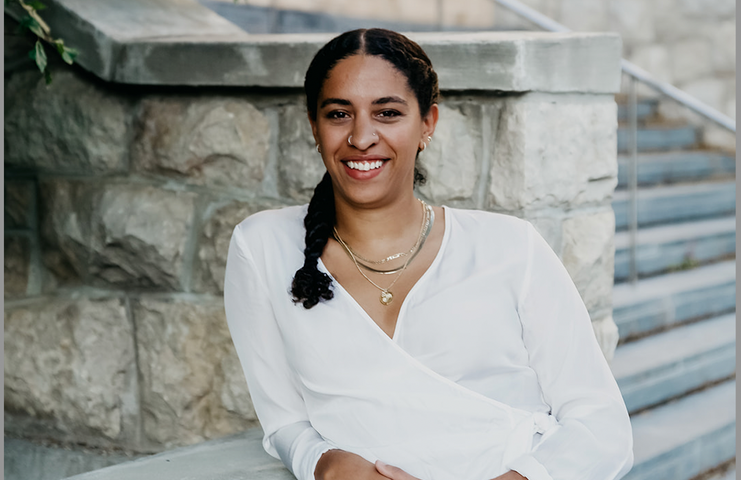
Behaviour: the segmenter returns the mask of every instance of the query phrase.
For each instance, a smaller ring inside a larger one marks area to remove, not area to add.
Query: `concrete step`
[[[647,153],[638,155],[638,185],[645,185],[680,182],[684,181],[735,176],[735,159],[732,155],[715,151],[671,151],[669,152]],[[630,156],[618,155],[618,189],[627,188]]]
[[[723,181],[694,184],[686,184],[641,188],[637,191],[638,209],[638,220],[639,226],[655,225],[665,223],[677,223],[694,219],[718,217],[734,214],[735,210],[735,181]],[[628,214],[630,206],[629,191],[621,190],[614,193],[612,204],[615,214],[616,230],[622,230],[628,227]]]
[[[261,444],[263,434],[262,429],[258,427],[233,436],[212,440],[194,445],[178,448],[137,460],[70,477],[69,480],[230,480],[295,480],[294,476],[286,469],[280,461],[267,454]]]
[[[658,99],[652,98],[647,98],[645,99],[640,99],[637,103],[637,117],[639,122],[645,121],[645,120],[656,116],[659,103]],[[618,105],[618,122],[625,122],[629,121],[628,116],[628,106],[625,98],[616,98]]]
[[[637,132],[637,143],[638,151],[644,152],[649,151],[666,151],[673,150],[688,149],[699,146],[701,136],[698,128],[691,126],[679,126],[658,124],[640,126]],[[625,126],[618,126],[617,139],[618,152],[624,153],[628,151],[629,147],[629,129]]]
[[[635,458],[633,469],[625,476],[623,480],[689,480],[698,474],[733,458],[735,454],[735,381],[730,381],[634,416],[632,420]]]
[[[681,269],[729,257],[735,253],[736,225],[735,216],[704,220],[639,229],[636,236],[636,267],[640,278],[668,271]],[[628,280],[630,265],[630,236],[628,231],[620,231],[615,234],[615,282]]]
[[[638,335],[642,335],[655,330],[673,326],[698,318],[709,317],[735,311],[735,261],[724,261],[692,269],[640,280],[634,284],[626,283],[615,285],[613,289],[613,317],[618,327],[622,341]]]
[[[633,342],[622,345],[616,350],[611,366],[629,411],[633,412],[680,396],[707,384],[719,381],[732,375],[735,371],[735,313],[676,328]]]

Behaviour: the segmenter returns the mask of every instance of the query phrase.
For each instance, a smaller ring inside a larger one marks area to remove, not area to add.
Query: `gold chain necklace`
[[[411,263],[421,250],[434,224],[434,210],[429,205],[425,204],[425,219],[414,251],[408,262]],[[350,249],[358,260],[358,264],[364,269],[373,273],[388,275],[398,273],[403,267],[403,266],[387,270],[383,270],[377,269],[363,263],[358,255]]]
[[[404,272],[411,261],[417,255],[414,255],[406,260],[403,266],[399,269],[399,273],[389,286],[385,288],[381,287],[368,277],[363,271],[354,253],[342,239],[335,227],[333,230],[336,240],[341,244],[352,260],[361,275],[372,285],[381,291],[379,300],[382,305],[387,306],[393,301],[393,294],[390,290],[399,279]],[[428,205],[420,200],[424,207],[425,215],[420,233],[420,237],[424,237],[421,243],[423,243],[430,231],[431,227],[424,228],[429,224]]]
[[[407,252],[401,252],[393,254],[381,260],[371,260],[365,258],[353,250],[348,245],[347,248],[352,254],[357,259],[361,262],[361,265],[366,264],[372,264],[379,265],[415,253],[420,247],[420,243],[422,240],[422,234],[424,230],[424,220],[423,225],[416,242]],[[418,199],[422,207],[424,216],[427,215],[427,209],[428,205],[423,201]],[[374,271],[378,273],[384,272],[384,273],[388,272],[392,273],[399,270],[399,268],[387,271],[380,271],[367,268],[371,271]],[[422,218],[426,221],[426,217]]]

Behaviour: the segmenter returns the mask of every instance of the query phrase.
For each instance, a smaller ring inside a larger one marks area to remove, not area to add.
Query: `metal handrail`
[[[736,121],[696,98],[668,83],[658,80],[649,73],[629,61],[621,59],[621,67],[623,72],[683,105],[724,128],[734,133],[736,132]],[[516,0],[492,0],[496,3],[510,10],[543,29],[552,32],[571,32],[572,30],[548,17]]]
[[[638,229],[637,178],[638,163],[637,132],[638,125],[637,104],[637,80],[645,84],[735,134],[736,130],[736,124],[734,120],[694,97],[670,84],[661,81],[655,78],[651,74],[625,59],[621,59],[621,71],[630,77],[629,88],[628,117],[629,124],[628,135],[628,150],[630,160],[628,174],[628,189],[630,197],[628,217],[628,228],[630,249],[629,256],[629,282],[635,284],[638,278],[637,267],[637,233]],[[516,0],[492,0],[496,3],[510,10],[543,29],[552,32],[571,32],[572,30],[550,18]]]

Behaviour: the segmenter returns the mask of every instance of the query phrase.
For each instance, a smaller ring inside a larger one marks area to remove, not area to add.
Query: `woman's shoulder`
[[[453,208],[445,206],[446,213],[450,215],[453,225],[467,232],[476,233],[478,238],[481,234],[485,237],[492,235],[499,237],[503,235],[514,240],[519,240],[529,235],[528,230],[531,225],[529,221],[512,215],[502,213],[478,210],[473,210]]]
[[[253,248],[258,246],[282,245],[286,243],[303,243],[304,231],[303,221],[307,210],[307,205],[299,205],[259,211],[250,215],[235,226],[233,234],[234,238],[248,245]]]

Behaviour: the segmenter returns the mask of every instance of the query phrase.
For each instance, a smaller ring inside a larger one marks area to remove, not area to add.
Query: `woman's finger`
[[[416,478],[397,467],[389,465],[379,460],[377,460],[375,464],[377,471],[383,475],[393,480],[421,480]]]

